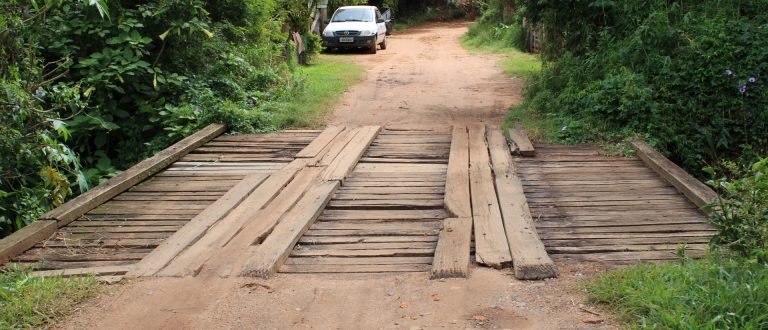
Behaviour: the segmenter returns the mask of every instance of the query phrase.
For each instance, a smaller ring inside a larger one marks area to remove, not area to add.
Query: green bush
[[[680,264],[642,264],[611,271],[597,278],[586,286],[591,302],[604,304],[618,313],[621,319],[629,323],[632,328],[673,329],[765,329],[768,324],[768,265],[746,263],[741,260],[732,260],[713,256],[711,259],[698,261],[684,261]]]
[[[742,256],[768,265],[768,157],[749,167],[746,171],[741,171],[735,163],[727,163],[723,167],[729,169],[728,176],[739,178],[729,179],[721,177],[707,182],[721,193],[716,202],[709,206],[711,213],[711,222],[718,228],[719,232],[712,240],[713,244],[726,247]],[[715,175],[714,169],[708,168],[709,174]]]
[[[728,159],[747,164],[768,153],[768,101],[765,76],[768,69],[768,3],[761,1],[652,1],[646,2],[581,0],[569,2],[520,1],[523,14],[531,24],[540,23],[544,31],[543,57],[545,61],[541,75],[530,82],[525,95],[531,109],[545,116],[560,118],[562,124],[578,140],[618,141],[629,135],[638,135],[645,138],[679,164],[698,176],[703,177],[702,166]]]

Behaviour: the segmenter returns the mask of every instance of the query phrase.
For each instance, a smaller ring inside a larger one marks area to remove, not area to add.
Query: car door
[[[385,37],[386,31],[386,23],[382,20],[383,17],[381,13],[377,8],[375,11],[376,22],[377,28],[377,42],[383,42],[383,38]]]

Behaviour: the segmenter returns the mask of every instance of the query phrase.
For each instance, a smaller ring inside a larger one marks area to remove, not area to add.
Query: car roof
[[[374,8],[378,8],[374,6],[342,6],[344,7],[339,7],[338,9],[355,8],[367,8],[369,9]]]

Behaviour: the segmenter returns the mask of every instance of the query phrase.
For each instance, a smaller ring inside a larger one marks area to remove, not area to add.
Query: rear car
[[[370,53],[375,54],[379,45],[382,50],[387,48],[386,25],[386,19],[376,6],[346,6],[341,7],[336,10],[322,34],[323,44],[326,48],[366,48]]]

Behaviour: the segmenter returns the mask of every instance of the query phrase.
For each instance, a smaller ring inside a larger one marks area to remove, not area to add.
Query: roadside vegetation
[[[44,278],[31,276],[29,270],[13,267],[0,271],[0,328],[5,329],[38,328],[48,323],[54,319],[70,313],[77,305],[97,293],[100,287],[93,277],[78,277],[64,278],[56,277]]]
[[[622,143],[633,138],[645,139],[691,173],[706,181],[720,196],[709,208],[711,222],[720,232],[711,240],[709,256],[701,260],[692,260],[685,256],[682,245],[679,263],[637,265],[609,272],[589,283],[587,289],[590,301],[605,304],[632,328],[743,329],[763,329],[768,327],[768,197],[768,103],[764,86],[767,59],[765,23],[768,7],[764,2],[720,1],[652,1],[648,2],[582,1],[564,3],[518,0],[492,0],[487,3],[482,16],[464,37],[463,44],[469,49],[513,54],[531,48],[529,33],[539,33],[541,69],[511,75],[526,78],[525,102],[509,110],[505,124],[509,126],[519,120],[538,141],[565,143],[595,142],[620,148]],[[509,57],[516,67],[525,67],[524,58]]]

